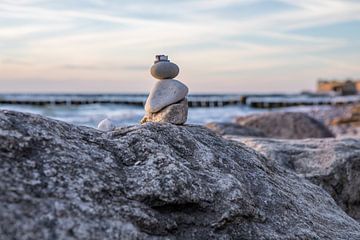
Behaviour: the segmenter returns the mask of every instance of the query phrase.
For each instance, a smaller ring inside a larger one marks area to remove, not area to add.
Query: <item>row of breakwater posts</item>
[[[241,105],[256,108],[268,109],[294,106],[329,105],[345,105],[357,103],[360,103],[360,95],[346,96],[311,95],[307,95],[257,94],[243,94],[239,95],[231,94],[192,94],[194,95],[189,95],[188,100],[189,107],[219,107],[235,105]],[[147,95],[143,94],[0,94],[0,105],[28,105],[43,106],[66,105],[106,104],[119,104],[137,106],[144,106]]]
[[[38,106],[59,105],[76,105],[99,104],[118,104],[138,106],[144,106],[148,95],[146,94],[0,94],[0,104],[5,105],[34,105]],[[188,100],[189,107],[218,107],[243,104],[242,99],[239,95],[232,95],[212,94],[210,95],[198,94],[196,95],[189,95]]]

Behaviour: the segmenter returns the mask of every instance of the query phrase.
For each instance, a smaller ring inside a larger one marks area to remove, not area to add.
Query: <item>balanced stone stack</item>
[[[141,121],[141,123],[150,122],[165,122],[175,124],[183,124],[187,121],[188,107],[187,97],[188,91],[188,87],[174,78],[179,74],[179,67],[168,60],[168,56],[162,55],[156,55],[156,58],[151,68],[151,75],[158,80],[151,90],[146,102],[145,107],[146,114]]]

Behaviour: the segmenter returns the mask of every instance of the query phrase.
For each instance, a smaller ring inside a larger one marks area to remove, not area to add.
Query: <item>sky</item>
[[[345,79],[349,78],[360,79],[360,0],[180,0],[40,0],[0,0],[0,92],[87,92],[91,93],[106,92],[134,92],[141,93],[148,92],[156,80],[151,77],[149,70],[156,54],[165,54],[180,67],[180,73],[176,78],[188,85],[191,93],[235,93],[298,92],[304,90],[315,90],[317,79]]]

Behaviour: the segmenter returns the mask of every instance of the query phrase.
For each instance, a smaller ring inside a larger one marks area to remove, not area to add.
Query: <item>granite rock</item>
[[[342,211],[325,191],[294,173],[278,166],[247,146],[223,139],[204,127],[154,123],[118,128],[108,133],[91,128],[78,126],[34,115],[0,110],[0,239],[196,239],[200,240],[223,239],[360,239],[360,225]]]
[[[158,81],[151,90],[146,102],[145,107],[145,111],[148,113],[154,113],[158,112],[162,109],[172,104],[180,101],[185,98],[188,92],[188,87],[176,79],[172,79],[170,80],[166,80]]]
[[[324,123],[331,131],[336,137],[360,137],[360,124],[357,124],[356,123],[356,119],[354,113],[356,114],[356,104],[352,105],[336,106],[317,107],[313,108],[306,112],[308,114],[312,117],[317,119]],[[360,123],[360,119],[359,122]]]
[[[290,169],[326,190],[333,197],[340,207],[356,220],[360,221],[360,138],[334,139],[316,139],[294,140],[283,140],[252,138],[241,138],[234,136],[227,136],[227,138],[241,142],[265,155],[269,160],[274,161],[286,168]]]
[[[166,107],[160,111],[155,113],[147,113],[141,121],[141,123],[150,122],[163,122],[175,124],[183,124],[186,122],[188,113],[188,102],[186,98],[181,101],[177,103],[172,104]]]
[[[213,122],[205,124],[205,127],[209,128],[211,130],[220,135],[233,135],[242,136],[261,137],[266,137],[265,134],[260,131],[256,129],[243,126],[235,123],[223,122]]]
[[[264,133],[267,137],[274,138],[296,139],[315,138],[327,138],[334,137],[333,133],[321,122],[311,117],[305,113],[297,112],[271,112],[269,113],[255,114],[247,116],[239,117],[236,120],[237,123],[244,126],[256,129]]]
[[[160,61],[154,64],[153,64],[150,70],[151,74],[153,77],[161,80],[162,79],[172,79],[176,77],[179,73],[179,67],[174,63],[167,61]]]

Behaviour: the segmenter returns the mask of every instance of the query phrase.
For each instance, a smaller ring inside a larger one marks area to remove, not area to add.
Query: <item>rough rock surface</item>
[[[294,173],[269,162],[266,158],[244,145],[225,140],[203,127],[153,123],[122,128],[107,133],[85,127],[80,127],[34,115],[5,111],[0,112],[0,239],[194,239],[360,239],[360,225],[342,211],[325,191]]]
[[[349,215],[360,221],[360,139],[321,139],[289,140],[259,139],[240,138],[232,136],[227,136],[226,138],[238,141],[247,145],[262,153],[269,159],[277,162],[283,166],[292,170],[305,177],[314,183],[319,185],[331,194],[336,201]]]
[[[259,130],[243,126],[235,123],[223,122],[213,122],[205,124],[205,127],[209,128],[211,130],[220,135],[231,135],[244,136],[261,137],[265,137],[265,134],[260,131]]]
[[[356,127],[359,127],[360,125],[360,104],[356,105],[354,105],[349,112],[349,115],[351,116],[344,116],[337,118],[333,119],[330,124],[333,125],[341,125],[343,124],[348,125],[352,125]]]
[[[152,122],[170,123],[179,125],[185,123],[187,119],[188,111],[188,102],[186,98],[184,99],[178,103],[172,104],[166,107],[160,111],[156,113],[146,113],[142,120],[141,119],[141,123]]]
[[[337,136],[356,137],[360,137],[360,104],[357,104],[345,107],[344,108],[344,114],[340,116],[336,117],[335,117],[329,121],[329,127]]]
[[[307,112],[310,116],[324,123],[332,132],[336,137],[360,137],[360,126],[358,127],[351,124],[334,124],[339,119],[347,119],[352,118],[354,105],[347,105],[343,106],[328,106],[314,107]]]
[[[309,116],[305,113],[295,112],[274,112],[270,113],[256,114],[242,117],[238,117],[236,120],[237,123],[247,127],[255,128],[263,132],[267,137],[276,138],[294,139],[315,138],[325,138],[334,137],[330,130],[321,122]]]
[[[154,113],[158,112],[162,109],[169,105],[180,101],[185,98],[188,92],[187,86],[177,80],[173,79],[168,79],[166,80],[157,81],[153,88],[152,88],[145,104],[145,111],[148,113]]]

